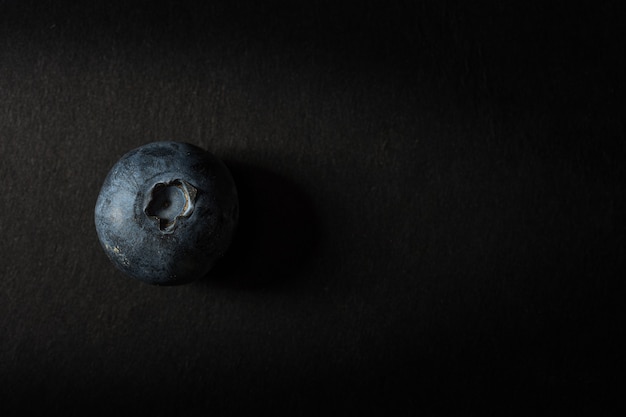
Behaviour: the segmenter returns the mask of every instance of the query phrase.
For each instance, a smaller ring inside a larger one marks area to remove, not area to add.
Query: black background
[[[367,411],[411,415],[562,413],[564,409],[596,413],[613,411],[621,392],[618,341],[624,334],[617,275],[623,271],[624,55],[618,2],[488,2],[312,1],[124,2],[4,1],[0,1],[0,394],[0,412],[132,413],[159,415],[227,415],[266,411],[288,415],[353,415]],[[132,148],[156,140],[183,140],[211,150],[231,167],[241,193],[241,225],[233,247],[210,277],[182,287],[154,287],[126,278],[114,269],[99,246],[93,223],[93,210],[100,185],[115,160]]]

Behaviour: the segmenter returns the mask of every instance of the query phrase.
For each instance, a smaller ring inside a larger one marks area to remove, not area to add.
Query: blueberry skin
[[[226,167],[217,157],[194,145],[176,142],[153,142],[126,153],[112,168],[105,180],[97,200],[95,210],[95,226],[100,241],[105,252],[114,265],[129,276],[150,284],[163,285],[183,284],[205,276],[230,245],[238,219],[238,198],[234,180]]]

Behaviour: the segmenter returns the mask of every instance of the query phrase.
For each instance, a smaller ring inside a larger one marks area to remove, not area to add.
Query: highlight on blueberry
[[[129,276],[150,284],[163,285],[183,284],[205,276],[230,245],[238,220],[238,198],[235,183],[227,167],[214,155],[194,145],[177,142],[153,142],[126,153],[112,168],[106,178],[98,196],[95,209],[95,224],[98,237],[105,252],[114,265]]]

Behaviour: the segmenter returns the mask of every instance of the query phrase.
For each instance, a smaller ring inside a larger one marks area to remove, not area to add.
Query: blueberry
[[[98,197],[95,209],[95,223],[98,236],[104,250],[114,265],[129,276],[151,284],[170,285],[186,283],[206,275],[215,263],[225,252],[231,242],[238,218],[238,200],[236,187],[229,171],[219,159],[205,150],[190,144],[174,142],[156,142],[142,146],[127,153],[114,165],[105,180]]]

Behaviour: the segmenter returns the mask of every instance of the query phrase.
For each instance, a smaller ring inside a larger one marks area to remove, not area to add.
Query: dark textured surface
[[[518,411],[608,410],[617,404],[623,316],[619,307],[618,276],[623,270],[624,58],[617,2],[541,5],[488,2],[464,6],[451,2],[422,2],[408,8],[400,2],[365,1],[354,8],[345,3],[231,2],[97,2],[93,4],[2,0],[0,4],[0,250],[0,412],[12,411],[143,412],[153,415],[228,414],[265,410],[291,415],[393,410],[408,415],[471,414],[486,410],[514,414]],[[92,221],[98,189],[112,164],[129,149],[156,140],[188,141],[211,151],[230,165],[241,193],[241,227],[233,248],[210,279],[182,287],[158,288],[127,279],[114,269],[100,248]]]

